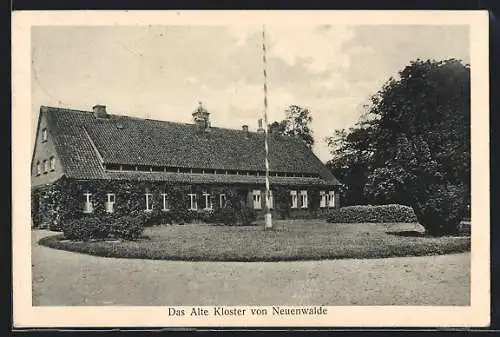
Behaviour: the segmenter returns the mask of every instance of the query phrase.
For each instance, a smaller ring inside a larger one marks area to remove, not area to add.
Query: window
[[[84,196],[84,204],[83,213],[92,213],[93,211],[93,207],[91,197],[92,194],[87,192],[83,194]]]
[[[261,204],[261,191],[259,190],[253,190],[253,205],[254,209],[261,209],[262,205]]]
[[[197,210],[198,208],[197,202],[197,198],[196,194],[192,193],[190,194],[188,194],[190,199],[190,210]]]
[[[300,193],[301,201],[301,208],[306,208],[308,207],[308,203],[307,192],[306,190],[302,190]]]
[[[220,194],[219,198],[219,202],[220,208],[224,208],[226,203],[226,195],[224,194]]]
[[[335,207],[335,192],[333,191],[329,191],[328,206],[331,207]]]
[[[160,194],[162,195],[163,201],[163,206],[162,210],[164,211],[168,211],[169,209],[168,198],[168,194],[164,193]]]
[[[108,213],[112,213],[114,212],[115,194],[111,193],[108,193],[107,196],[107,200],[105,204],[107,214]]]
[[[42,130],[42,142],[46,142],[48,138],[47,133],[47,129],[45,128],[43,129]]]
[[[43,160],[44,174],[47,173],[48,173],[49,168],[49,164],[47,160]]]
[[[273,199],[273,195],[272,190],[269,190],[269,209],[273,209],[274,205]],[[265,203],[267,203],[267,199],[265,197],[264,202]]]
[[[55,159],[56,158],[52,157],[50,159],[50,170],[53,171],[55,170]]]
[[[36,168],[36,175],[40,175],[41,173],[41,165],[40,161],[37,161]]]
[[[291,192],[290,190],[291,202],[291,208],[296,208],[298,207],[297,192],[298,191],[293,190]]]
[[[327,196],[325,192],[326,191],[320,191],[320,208],[325,208],[327,205]]]
[[[213,207],[212,203],[212,199],[211,194],[206,191],[204,193],[203,191],[204,202],[203,209],[207,210],[211,210]]]
[[[303,208],[307,208],[308,206],[308,199],[307,190],[301,190],[300,193],[300,207]]]
[[[152,211],[153,207],[153,195],[150,193],[145,193],[145,211]]]

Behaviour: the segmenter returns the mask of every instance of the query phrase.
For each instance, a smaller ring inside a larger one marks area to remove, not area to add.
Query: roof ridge
[[[48,114],[55,141],[62,147],[60,156],[65,158],[68,176],[79,177],[103,177],[102,162],[132,165],[172,166],[214,169],[261,171],[265,169],[264,161],[265,153],[263,141],[265,133],[217,126],[207,133],[207,137],[200,137],[194,124],[189,123],[138,117],[123,114],[109,113],[109,119],[95,118],[92,110],[82,110],[63,107],[40,106]],[[274,133],[270,135],[269,152],[270,171],[316,173],[324,179],[335,183],[335,178],[313,151],[297,138]],[[118,127],[121,122],[126,127]]]
[[[128,114],[119,114],[106,112],[108,116],[118,117],[120,119],[128,119],[145,121],[147,120],[157,122],[173,124],[186,125],[193,125],[193,123],[172,121],[170,120],[165,120],[148,118],[126,115]],[[93,112],[89,110],[84,110],[69,108],[50,106],[42,106],[40,107],[45,107],[49,109],[63,111],[75,112],[76,113],[92,114]],[[210,129],[214,129],[234,131],[245,133],[260,134],[265,135],[257,131],[253,131],[249,130],[247,131],[239,129],[227,127],[215,126],[210,126]],[[286,139],[291,139],[294,137],[274,133],[273,136],[277,135]]]

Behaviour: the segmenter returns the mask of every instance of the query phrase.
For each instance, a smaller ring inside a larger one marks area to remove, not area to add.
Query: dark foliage
[[[412,208],[407,206],[395,204],[389,204],[387,205],[375,205],[377,206],[366,205],[348,206],[333,210],[328,213],[327,218],[327,222],[338,223],[409,223],[418,221]]]
[[[312,117],[309,109],[294,105],[290,105],[285,112],[286,118],[279,122],[275,121],[269,125],[269,132],[272,133],[297,137],[305,143],[307,147],[311,149],[314,144],[314,140],[312,130],[309,128],[312,121]]]
[[[415,61],[398,73],[398,78],[390,78],[380,91],[372,97],[366,113],[356,127],[347,131],[339,130],[334,137],[328,139],[334,157],[330,163],[331,168],[347,186],[346,193],[348,202],[397,203],[411,205],[420,223],[425,227],[429,234],[442,235],[455,232],[470,203],[470,67],[459,61],[452,59],[444,61]]]
[[[144,218],[136,216],[124,216],[120,217],[112,216],[103,217],[91,216],[83,216],[83,217],[66,222],[62,226],[63,233],[65,238],[74,241],[83,241],[109,239],[118,239],[131,240],[136,239],[143,233],[143,224]]]

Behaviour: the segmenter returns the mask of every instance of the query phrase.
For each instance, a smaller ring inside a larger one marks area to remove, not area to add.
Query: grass
[[[61,234],[40,239],[39,244],[53,248],[106,257],[164,260],[209,261],[276,261],[360,258],[377,258],[447,254],[470,251],[470,237],[466,235],[441,237],[430,237],[414,234],[423,230],[419,224],[379,224],[375,223],[357,224],[333,224],[318,220],[276,221],[274,230],[264,230],[262,226],[237,227],[202,225],[166,226],[145,229],[144,238],[134,241],[112,241],[74,242],[65,240]]]

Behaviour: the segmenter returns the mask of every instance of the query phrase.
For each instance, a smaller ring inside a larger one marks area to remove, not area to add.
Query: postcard
[[[12,14],[12,72],[13,76],[12,144],[13,321],[15,328],[68,327],[485,327],[490,320],[488,12],[482,11],[21,11]]]

